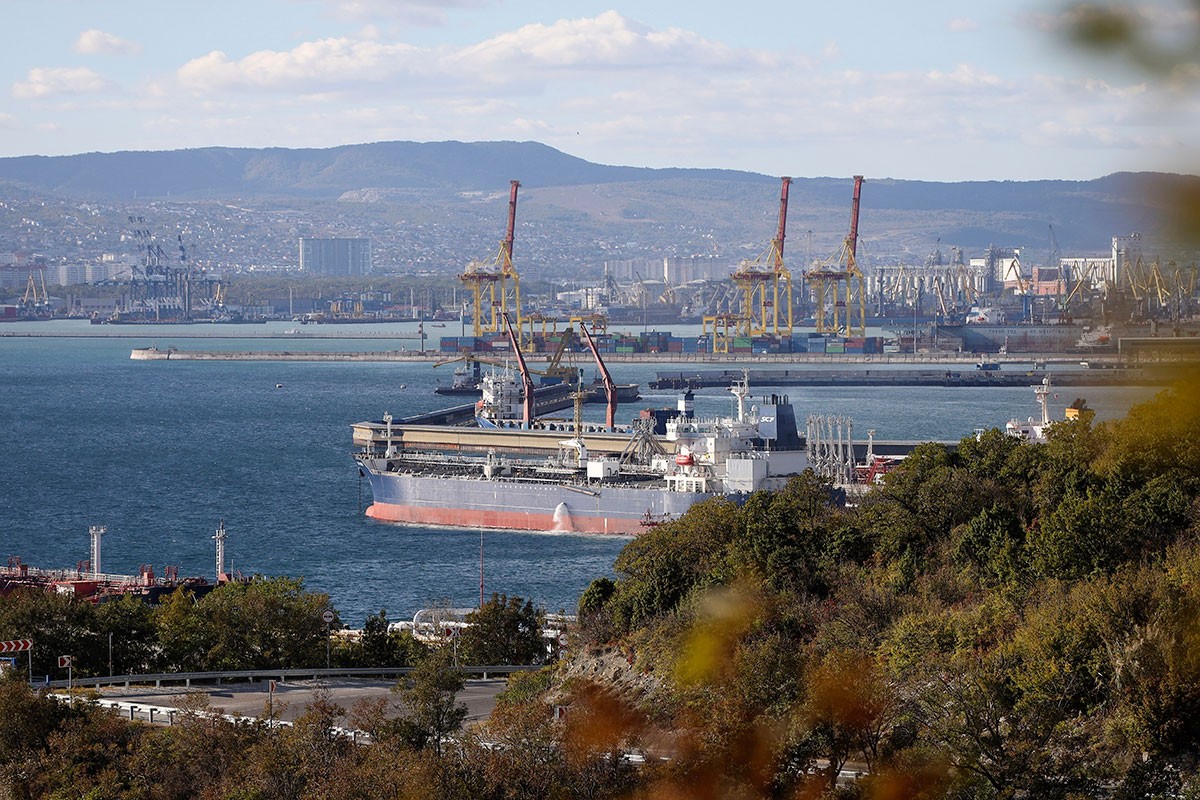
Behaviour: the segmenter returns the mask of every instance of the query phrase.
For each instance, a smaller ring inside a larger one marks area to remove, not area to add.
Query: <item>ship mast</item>
[[[102,572],[101,565],[101,541],[102,537],[106,532],[106,526],[95,526],[90,526],[89,530],[91,541],[91,570],[93,574],[99,574]]]
[[[216,543],[216,579],[218,583],[227,581],[228,577],[225,571],[226,552],[225,554],[226,529],[222,518],[213,537]]]

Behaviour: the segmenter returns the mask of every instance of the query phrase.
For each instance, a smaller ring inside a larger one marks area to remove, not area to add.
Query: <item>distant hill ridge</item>
[[[325,201],[389,196],[393,192],[441,195],[470,191],[506,192],[509,179],[520,179],[526,191],[609,185],[629,199],[625,221],[647,214],[666,224],[689,225],[688,209],[723,201],[740,213],[771,217],[775,209],[758,199],[778,177],[731,170],[703,169],[657,169],[595,164],[536,142],[405,142],[395,141],[312,149],[214,147],[184,150],[0,158],[0,191],[30,191],[66,198],[107,202],[293,198]],[[977,247],[1008,241],[1030,243],[1048,240],[1047,225],[1054,225],[1063,246],[1101,246],[1111,235],[1157,229],[1160,209],[1146,188],[1149,179],[1189,182],[1200,196],[1200,178],[1119,172],[1089,181],[972,181],[955,184],[867,177],[863,207],[877,227],[902,237],[906,229],[946,242]],[[792,240],[802,228],[841,229],[849,208],[849,178],[795,178],[791,193]],[[573,212],[572,191],[545,192],[560,208]]]

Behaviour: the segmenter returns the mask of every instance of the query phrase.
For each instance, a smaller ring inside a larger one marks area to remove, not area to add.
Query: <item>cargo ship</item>
[[[675,410],[642,411],[629,427],[615,425],[618,391],[586,326],[579,328],[596,363],[606,394],[605,424],[583,423],[582,410],[586,391],[573,391],[573,420],[540,419],[535,411],[537,392],[511,326],[505,318],[521,378],[521,386],[494,373],[484,381],[484,393],[470,419],[455,411],[394,421],[390,418],[354,425],[354,440],[361,448],[355,456],[361,476],[369,480],[373,497],[366,516],[389,522],[460,527],[631,535],[680,516],[695,504],[714,497],[743,499],[756,490],[780,488],[810,464],[787,397],[769,396],[750,406],[748,377],[729,387],[736,399],[736,413],[730,417],[700,418],[694,413],[693,393],[683,394]]]
[[[718,496],[740,501],[759,489],[779,489],[809,466],[808,454],[798,431],[794,410],[785,397],[767,396],[752,404],[746,381],[731,386],[737,409],[732,417],[697,417],[690,392],[682,396],[675,410],[644,411],[630,427],[611,425],[612,406],[607,424],[582,424],[578,408],[574,420],[500,421],[496,428],[409,424],[385,420],[355,425],[355,441],[363,446],[356,458],[361,473],[370,483],[374,500],[365,513],[378,521],[459,527],[632,535],[679,517],[695,504]]]

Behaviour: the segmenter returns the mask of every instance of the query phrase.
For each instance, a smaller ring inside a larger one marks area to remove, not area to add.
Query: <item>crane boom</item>
[[[789,189],[792,177],[781,177],[781,193],[777,235],[774,243],[775,267],[777,273],[783,266],[784,245],[786,233],[786,224]]]
[[[509,209],[506,232],[506,236],[503,242],[504,250],[504,262],[502,266],[505,271],[511,271],[514,240],[515,240],[515,225],[518,191],[520,184],[518,180],[510,180],[510,192]],[[518,310],[518,326],[520,323],[520,315]]]
[[[861,190],[862,184],[864,179],[862,175],[855,175],[854,181],[850,228],[847,238],[847,246],[851,265],[856,265],[856,256]]]
[[[581,323],[580,328],[597,364],[604,384],[606,396],[606,429],[611,432],[615,427],[615,415],[617,404],[617,388],[606,367],[591,335],[588,331],[586,325]]]
[[[511,322],[507,314],[503,314],[503,318],[511,345],[516,356],[523,386],[523,428],[530,429],[534,414],[534,396],[535,392],[534,385],[522,353]]]

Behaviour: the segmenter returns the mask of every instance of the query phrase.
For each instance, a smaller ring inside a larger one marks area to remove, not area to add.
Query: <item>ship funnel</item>
[[[694,417],[694,394],[690,389],[678,398],[677,409],[681,417],[690,418]]]
[[[574,532],[574,527],[569,508],[565,502],[560,502],[556,507],[553,514],[553,525],[552,530],[555,532]]]

